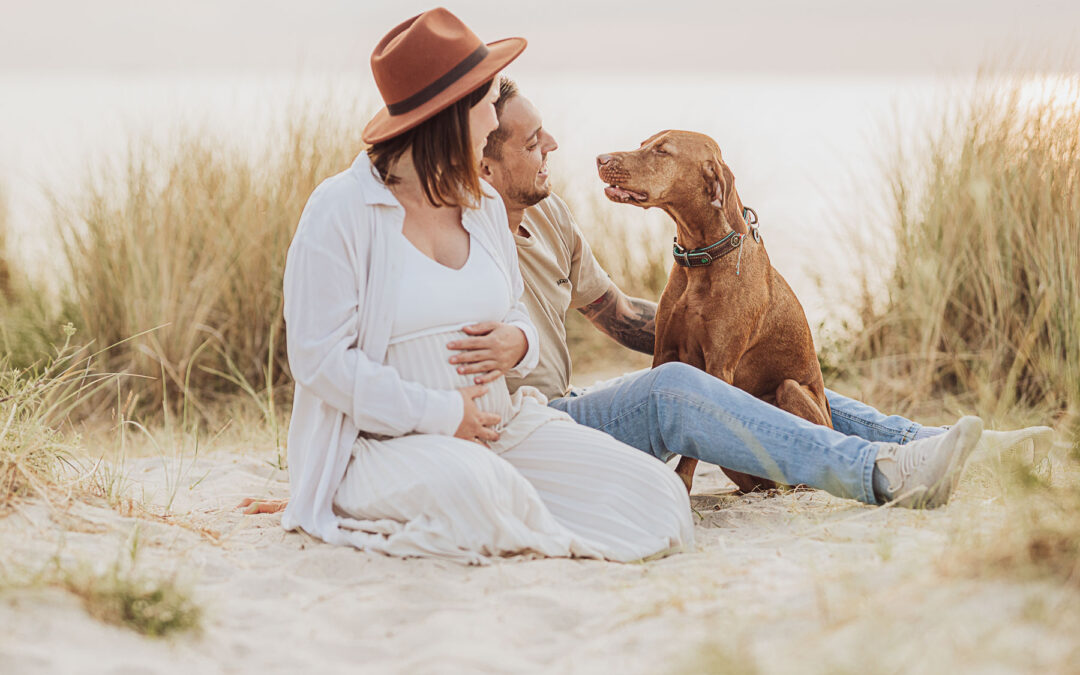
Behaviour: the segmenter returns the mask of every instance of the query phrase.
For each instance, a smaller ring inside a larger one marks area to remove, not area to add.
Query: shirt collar
[[[362,151],[356,158],[350,168],[356,175],[363,187],[364,202],[369,205],[384,205],[402,208],[400,203],[390,190],[380,178],[370,161],[366,151]],[[462,211],[464,224],[468,227],[468,220],[473,217],[478,209],[464,207]],[[480,182],[485,195],[494,192],[494,188]]]
[[[371,205],[382,205],[400,207],[400,203],[385,184],[379,178],[371,163],[366,151],[362,151],[356,158],[350,168],[364,187],[362,191],[365,203]]]

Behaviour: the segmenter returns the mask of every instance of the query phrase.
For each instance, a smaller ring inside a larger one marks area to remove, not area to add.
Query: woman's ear
[[[729,192],[726,182],[725,176],[730,175],[730,171],[726,166],[719,163],[722,169],[718,170],[718,162],[710,159],[705,161],[703,165],[703,174],[705,178],[708,195],[713,206],[719,209],[723,208],[727,196]]]

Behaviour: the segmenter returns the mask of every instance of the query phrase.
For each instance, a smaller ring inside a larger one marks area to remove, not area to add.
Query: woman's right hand
[[[487,393],[488,387],[484,385],[476,385],[457,389],[464,401],[464,413],[462,421],[454,434],[455,437],[483,444],[499,440],[499,434],[494,428],[501,420],[500,416],[494,413],[484,412],[479,409],[474,400]]]

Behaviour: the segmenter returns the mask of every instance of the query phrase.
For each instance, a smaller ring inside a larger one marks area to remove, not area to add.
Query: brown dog
[[[756,214],[748,226],[749,209],[745,209],[735,189],[733,173],[723,161],[717,143],[705,135],[682,131],[663,131],[648,139],[637,150],[597,156],[599,178],[609,184],[604,193],[615,202],[663,209],[677,224],[675,262],[658,306],[653,367],[673,360],[693,365],[757,397],[814,423],[832,426],[831,414],[811,334],[803,309],[787,282],[773,267],[755,226]],[[743,492],[777,486],[773,481],[725,469],[726,473]],[[676,470],[690,491],[697,460],[683,456]]]

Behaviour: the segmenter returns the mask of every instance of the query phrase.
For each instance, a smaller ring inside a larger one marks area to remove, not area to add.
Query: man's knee
[[[697,368],[681,362],[669,362],[652,369],[653,379],[651,390],[652,394],[699,394],[720,380]]]

